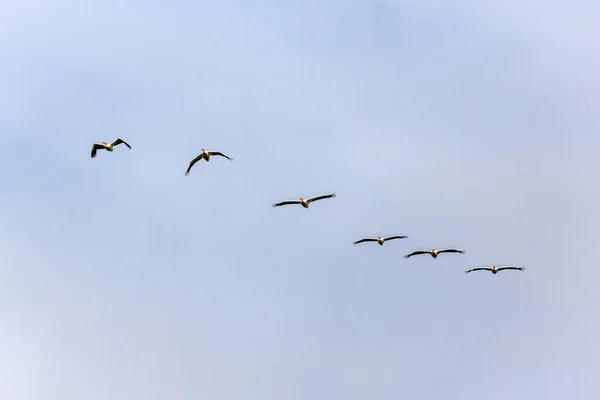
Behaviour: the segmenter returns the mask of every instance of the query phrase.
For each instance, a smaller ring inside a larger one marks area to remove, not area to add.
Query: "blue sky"
[[[344,1],[101,2],[8,0],[0,5],[0,256],[0,397],[13,400],[122,399],[441,399],[535,399],[594,398],[600,394],[598,269],[595,262],[600,196],[599,78],[600,8],[595,2],[515,1],[468,2],[451,6],[444,2]],[[336,191],[339,196],[310,207],[270,208],[275,201]],[[198,164],[186,179],[183,172],[201,147],[222,151],[235,159]],[[403,259],[411,250],[450,246],[466,249],[467,254]],[[122,137],[133,146],[89,158],[91,143]],[[465,269],[492,264],[523,264],[525,272],[463,274]],[[352,246],[361,236],[408,234],[407,240]]]

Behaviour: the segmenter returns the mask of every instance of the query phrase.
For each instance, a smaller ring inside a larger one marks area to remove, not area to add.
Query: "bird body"
[[[313,197],[313,198],[306,199],[302,197],[299,198],[299,200],[291,200],[273,204],[272,207],[277,207],[285,205],[298,204],[305,208],[307,210],[312,202],[328,198],[332,198],[337,196],[336,192],[331,194]]]
[[[221,152],[209,152],[205,150],[207,149],[201,148],[202,152],[196,157],[194,159],[190,161],[188,168],[185,173],[186,176],[189,175],[191,169],[197,162],[201,160],[205,160],[206,162],[210,161],[210,157],[213,156],[220,156],[226,158],[231,161],[233,161],[234,160]]]
[[[475,271],[479,271],[484,270],[492,272],[494,275],[503,270],[518,270],[522,271],[526,268],[522,267],[510,266],[504,266],[500,267],[493,265],[495,266],[489,267],[480,267],[465,271],[465,273],[469,273]]]
[[[404,256],[406,258],[413,257],[411,256],[423,254],[428,254],[432,256],[435,260],[437,258],[439,254],[444,253],[459,253],[464,255],[465,251],[454,249],[444,249],[440,250],[432,249],[428,251],[422,250],[415,251],[409,254]]]
[[[100,143],[97,143],[93,144],[91,154],[91,158],[95,158],[97,154],[97,150],[103,149],[109,152],[113,152],[115,146],[119,145],[120,143],[125,144],[131,150],[131,146],[126,142],[120,138],[117,138],[114,142],[110,143],[104,141]]]
[[[395,235],[397,236],[392,236],[384,238],[380,236],[377,236],[377,238],[364,238],[354,242],[355,245],[360,243],[367,242],[375,242],[382,246],[386,241],[396,239],[401,239],[408,238],[408,236],[400,235]]]

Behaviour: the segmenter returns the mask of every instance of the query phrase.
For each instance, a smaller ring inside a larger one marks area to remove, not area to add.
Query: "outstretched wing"
[[[125,144],[130,150],[131,148],[131,146],[126,142],[122,139],[120,138],[118,138],[110,145],[115,146],[116,146],[122,143],[123,144]]]
[[[99,149],[103,149],[105,148],[103,145],[99,144],[95,143],[97,144],[93,144],[91,152],[91,158],[95,158],[97,154],[97,150]]]
[[[285,201],[278,203],[276,203],[271,206],[276,207],[277,207],[285,205],[297,204],[301,204],[301,202],[297,200],[295,201]]]
[[[354,242],[353,244],[355,244],[355,245],[360,243],[367,242],[377,242],[377,239],[369,238],[365,238]]]
[[[507,267],[503,267],[497,268],[497,271],[506,270],[519,270],[521,271],[525,269],[524,267],[520,267],[506,266]]]
[[[332,194],[318,196],[308,199],[307,202],[309,203],[320,200],[330,198],[336,197],[337,195],[336,193],[332,193]]]
[[[469,273],[475,271],[482,271],[480,270],[492,271],[492,269],[490,268],[482,267],[478,267],[480,268],[476,268],[469,270],[465,271],[465,273]]]
[[[438,253],[459,253],[464,254],[465,252],[465,251],[454,249],[441,249],[443,250],[439,250]]]
[[[408,236],[400,235],[395,235],[397,236],[392,236],[384,238],[384,241],[392,240],[397,239],[401,239],[408,238]]]
[[[221,156],[230,160],[231,161],[233,161],[233,159],[224,154],[220,152],[209,152],[208,154],[211,156]]]
[[[199,161],[202,157],[202,154],[200,154],[192,160],[190,162],[188,168],[185,173],[185,176],[188,176],[192,167],[193,167],[195,163]]]
[[[418,250],[420,251],[415,251],[409,254],[404,256],[404,258],[409,258],[416,255],[427,254],[431,254],[431,252],[430,251]]]

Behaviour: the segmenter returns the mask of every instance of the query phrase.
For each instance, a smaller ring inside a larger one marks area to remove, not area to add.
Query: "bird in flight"
[[[465,271],[465,273],[469,273],[475,271],[479,271],[483,270],[493,272],[491,273],[496,274],[500,271],[505,270],[517,270],[522,271],[526,268],[524,267],[508,266],[496,267],[498,266],[492,266],[491,268],[487,267],[480,267]]]
[[[433,249],[428,251],[424,250],[421,250],[415,251],[409,254],[404,256],[405,258],[409,258],[416,255],[427,254],[431,255],[434,259],[436,259],[440,253],[458,253],[463,254],[466,252],[462,250],[452,249],[445,249],[439,250]]]
[[[385,238],[378,236],[376,237],[378,238],[364,238],[360,240],[354,242],[355,245],[360,243],[367,242],[376,242],[381,246],[383,246],[384,242],[389,241],[387,240],[401,239],[408,238],[408,236],[401,235],[398,235],[394,236],[390,236]]]
[[[282,205],[299,204],[301,205],[305,208],[309,208],[310,203],[320,200],[330,198],[336,197],[338,195],[335,193],[330,193],[332,194],[318,196],[308,199],[306,199],[302,197],[301,196],[299,200],[291,200],[273,204],[272,206],[275,207],[284,206]]]
[[[220,152],[207,152],[203,147],[202,149],[202,153],[200,154],[192,160],[190,162],[188,168],[185,173],[185,176],[188,176],[192,167],[199,161],[203,159],[208,162],[209,161],[211,156],[220,156],[226,158],[231,161],[233,161],[233,159],[224,154]]]
[[[114,142],[110,143],[106,142],[97,143],[93,144],[91,152],[91,158],[95,158],[97,154],[97,150],[102,149],[104,149],[110,152],[113,152],[113,148],[118,145],[122,143],[126,145],[131,150],[131,146],[126,142],[120,138],[117,138]]]

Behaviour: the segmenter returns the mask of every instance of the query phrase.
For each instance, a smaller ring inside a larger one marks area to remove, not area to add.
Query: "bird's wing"
[[[121,138],[117,138],[112,144],[112,146],[116,146],[122,143],[123,144],[125,144],[130,150],[131,148],[131,146],[126,142],[122,139]]]
[[[301,204],[301,202],[297,200],[293,201],[285,201],[273,204],[272,206],[275,207],[286,205],[295,204]]]
[[[369,238],[365,238],[354,242],[355,245],[360,243],[367,242],[377,242],[377,239]]]
[[[470,273],[470,272],[483,270],[492,271],[492,269],[490,268],[482,267],[478,267],[480,268],[476,268],[469,270],[465,271],[465,273]]]
[[[385,241],[396,239],[401,239],[408,238],[408,236],[400,235],[395,235],[397,236],[392,236],[384,238],[384,242]]]
[[[459,253],[463,254],[464,252],[465,251],[454,249],[441,249],[443,250],[439,250],[438,253]]]
[[[224,154],[220,152],[209,152],[208,154],[211,156],[221,156],[230,160],[231,161],[233,161],[233,159]]]
[[[91,158],[92,158],[96,157],[98,148],[99,149],[101,149],[106,148],[103,145],[99,144],[95,143],[97,144],[93,144],[91,152]]]
[[[497,271],[506,270],[519,270],[521,271],[525,269],[524,267],[504,266],[506,267],[503,267],[497,268]]]
[[[190,162],[188,168],[185,173],[186,176],[189,175],[191,169],[194,165],[197,162],[202,158],[202,154],[200,154],[192,160]]]
[[[424,254],[431,254],[431,252],[430,251],[418,250],[420,251],[415,251],[403,257],[408,258],[412,256]]]
[[[320,200],[329,198],[336,197],[337,195],[336,193],[332,193],[332,194],[318,196],[308,199],[307,202],[309,203]]]

